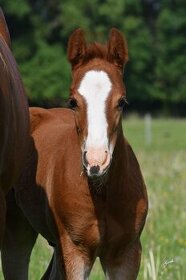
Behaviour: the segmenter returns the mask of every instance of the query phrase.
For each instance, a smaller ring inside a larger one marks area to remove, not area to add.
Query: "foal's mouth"
[[[99,168],[98,166],[94,166],[89,169],[90,168],[88,168],[84,165],[83,164],[84,168],[84,169],[88,177],[92,179],[96,179],[104,177],[108,174],[109,168],[111,164],[111,162],[108,167],[106,167],[101,173]]]

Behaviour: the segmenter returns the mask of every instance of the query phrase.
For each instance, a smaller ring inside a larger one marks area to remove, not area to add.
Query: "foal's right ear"
[[[82,63],[86,55],[87,45],[84,37],[84,33],[82,29],[78,29],[74,31],[70,37],[68,43],[68,59],[72,66],[72,68],[76,66],[77,65]]]
[[[0,7],[0,36],[2,36],[6,43],[9,47],[10,49],[11,47],[11,41],[9,32],[6,22],[2,9]]]

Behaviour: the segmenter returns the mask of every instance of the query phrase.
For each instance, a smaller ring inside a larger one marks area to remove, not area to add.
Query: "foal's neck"
[[[97,197],[101,197],[104,199],[106,199],[107,194],[112,186],[113,184],[117,184],[117,182],[121,181],[124,174],[124,171],[127,163],[126,148],[127,150],[122,129],[122,125],[121,125],[118,130],[118,134],[116,143],[115,148],[113,153],[113,157],[111,165],[107,173],[101,177],[91,179],[91,178],[88,179],[89,183],[90,189],[93,195]]]
[[[118,134],[116,143],[115,148],[113,154],[112,164],[109,171],[109,179],[108,177],[109,183],[114,178],[116,182],[118,178],[118,177],[123,175],[124,170],[127,162],[127,149],[126,142],[124,138],[122,127],[122,125],[121,124],[118,130]]]

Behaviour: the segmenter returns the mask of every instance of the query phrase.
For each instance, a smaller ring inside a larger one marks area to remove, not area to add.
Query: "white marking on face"
[[[88,131],[88,135],[86,141],[86,147],[92,147],[96,148],[99,147],[103,147],[108,148],[108,142],[107,131],[108,125],[106,117],[106,101],[112,88],[112,84],[106,72],[102,71],[97,71],[91,70],[86,73],[83,78],[80,84],[78,91],[85,99],[87,104],[87,109]]]

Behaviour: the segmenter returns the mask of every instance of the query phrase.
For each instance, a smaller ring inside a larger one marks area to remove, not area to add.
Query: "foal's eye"
[[[127,99],[126,101],[126,97],[121,97],[118,101],[118,105],[117,105],[119,109],[124,109],[125,104],[127,103],[128,105]]]
[[[69,106],[71,109],[75,109],[78,105],[77,100],[74,98],[70,98],[69,101]]]

